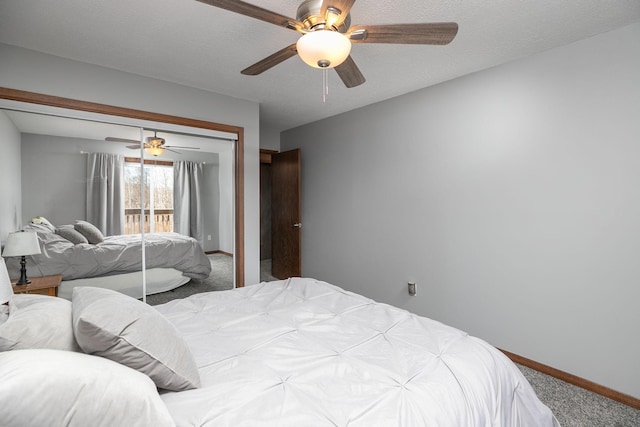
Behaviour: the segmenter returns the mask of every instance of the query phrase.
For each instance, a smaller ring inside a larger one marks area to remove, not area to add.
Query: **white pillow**
[[[130,367],[148,375],[159,388],[178,391],[200,387],[199,373],[191,352],[175,327],[154,308],[136,299],[109,289],[90,287],[75,287],[72,294],[73,314],[73,327],[78,344],[86,353],[99,355]]]
[[[31,221],[32,224],[35,224],[40,225],[45,227],[50,231],[48,232],[53,232],[55,231],[55,227],[49,220],[44,217],[40,216],[36,216],[38,217],[34,217]]]
[[[0,304],[0,326],[5,323],[8,318],[9,314],[9,308],[8,304]]]
[[[153,382],[145,375],[106,359],[81,353],[43,349],[32,349],[0,353],[0,397],[2,418],[0,424],[10,426],[33,427],[50,426],[119,426],[162,427],[175,425]]]
[[[19,294],[14,296],[9,303],[9,315],[5,322],[0,325],[0,351],[36,348],[43,348],[76,351],[80,351],[74,336],[72,324],[72,306],[71,302],[61,298],[42,295],[26,294]]]

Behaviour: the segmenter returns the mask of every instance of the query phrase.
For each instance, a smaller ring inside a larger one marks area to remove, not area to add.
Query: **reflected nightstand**
[[[31,283],[24,285],[16,285],[14,281],[12,283],[14,294],[37,294],[53,296],[57,296],[58,292],[58,287],[62,280],[62,275],[51,275],[53,276],[34,277],[30,279]]]

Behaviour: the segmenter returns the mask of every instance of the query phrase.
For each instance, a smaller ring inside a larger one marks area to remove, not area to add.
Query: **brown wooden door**
[[[272,275],[281,279],[301,276],[301,216],[300,212],[301,176],[300,149],[273,154],[271,167],[272,181],[271,195],[272,199]]]

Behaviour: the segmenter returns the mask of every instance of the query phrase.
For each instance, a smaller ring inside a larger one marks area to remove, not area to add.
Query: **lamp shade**
[[[13,290],[8,272],[3,258],[0,258],[0,305],[4,304],[11,300],[13,294]]]
[[[332,68],[341,64],[346,60],[350,53],[351,47],[351,42],[348,37],[336,31],[328,30],[317,30],[303,35],[298,41],[296,45],[298,54],[303,61],[308,65],[315,68]]]
[[[5,257],[24,256],[29,255],[40,254],[41,252],[36,232],[28,231],[18,231],[20,232],[9,233],[2,256]]]

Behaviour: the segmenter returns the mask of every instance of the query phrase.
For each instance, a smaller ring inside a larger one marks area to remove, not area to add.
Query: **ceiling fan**
[[[144,146],[146,152],[154,156],[158,156],[163,154],[165,150],[173,152],[173,153],[182,154],[178,151],[172,149],[172,148],[189,149],[197,150],[199,147],[165,145],[165,139],[157,136],[157,132],[154,131],[154,137],[147,137]],[[140,150],[140,141],[138,140],[110,137],[106,137],[105,141],[130,143],[135,144],[127,146],[127,148]]]
[[[257,75],[298,54],[304,62],[313,67],[323,69],[334,68],[346,87],[350,88],[358,86],[365,82],[365,78],[350,55],[351,43],[372,43],[445,45],[451,42],[457,34],[458,26],[455,22],[379,25],[363,25],[351,26],[350,10],[356,0],[304,0],[297,9],[296,20],[239,0],[198,0],[198,1],[299,32],[304,35],[296,43],[286,47],[241,71],[244,75]]]

